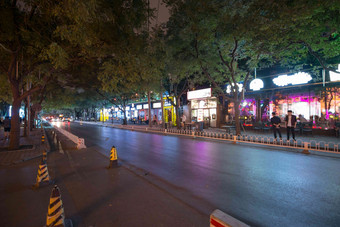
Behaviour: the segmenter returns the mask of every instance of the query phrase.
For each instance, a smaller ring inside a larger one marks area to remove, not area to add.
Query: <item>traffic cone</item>
[[[47,159],[47,151],[45,150],[43,150],[43,159],[46,163]]]
[[[48,208],[47,218],[46,223],[46,227],[60,227],[65,226],[65,220],[64,210],[61,198],[60,191],[57,185],[56,184],[52,190],[52,192],[50,198],[50,202]]]
[[[46,162],[44,159],[42,159],[39,165],[38,174],[37,173],[36,184],[32,187],[35,189],[39,188],[40,183],[46,182],[50,183],[51,182],[50,179]]]
[[[107,167],[108,169],[114,166],[114,167],[118,167],[118,163],[117,150],[115,147],[116,146],[112,146],[110,153],[110,163],[108,167]]]

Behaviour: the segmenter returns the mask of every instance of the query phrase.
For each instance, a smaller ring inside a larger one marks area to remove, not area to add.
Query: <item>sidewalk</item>
[[[19,163],[20,162],[29,160],[33,158],[38,157],[42,155],[42,149],[46,148],[46,142],[48,141],[45,141],[45,145],[41,145],[41,129],[34,129],[30,132],[30,136],[26,137],[22,137],[24,128],[21,128],[20,146],[24,146],[28,149],[23,149],[11,151],[9,151],[5,148],[9,146],[9,139],[5,140],[4,139],[4,133],[2,128],[0,131],[0,166],[5,166]]]
[[[109,159],[92,148],[80,149],[82,150],[66,149],[63,154],[56,151],[48,154],[47,163],[50,176],[60,188],[66,218],[71,219],[74,226],[103,227],[108,226],[209,226],[209,214],[204,214],[145,179],[150,175],[138,175],[124,165],[118,168],[108,169],[104,168],[109,164]],[[35,181],[39,160],[35,159],[15,166],[0,167],[0,200],[4,201],[0,205],[0,226],[43,226],[46,221],[46,215],[50,193],[54,185],[49,185],[34,191],[30,187]],[[62,143],[64,147],[68,147],[69,141],[63,138]]]

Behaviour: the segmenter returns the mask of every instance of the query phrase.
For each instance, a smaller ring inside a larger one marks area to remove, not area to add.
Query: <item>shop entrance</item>
[[[205,128],[210,127],[216,127],[217,125],[217,102],[216,98],[211,98],[213,99],[197,100],[192,100],[191,103],[191,108],[192,110],[191,115],[193,120],[199,122],[204,122],[204,126]]]
[[[192,116],[194,120],[195,118],[197,122],[204,122],[204,126],[205,128],[210,127],[216,127],[217,123],[217,118],[216,109],[214,108],[211,109],[198,109],[192,110]]]

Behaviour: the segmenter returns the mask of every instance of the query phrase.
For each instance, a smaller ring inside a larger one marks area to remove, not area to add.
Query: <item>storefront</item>
[[[152,117],[151,119],[153,120],[155,115],[156,115],[157,121],[159,124],[162,120],[162,115],[161,102],[159,101],[160,102],[156,102],[152,103],[152,108],[151,113]]]
[[[131,120],[137,120],[138,118],[138,109],[137,111],[136,106],[135,104],[131,104],[130,107],[130,112],[129,110]]]
[[[109,109],[104,108],[100,110],[100,121],[105,121],[109,120],[110,114],[110,109]]]
[[[270,120],[272,112],[276,112],[276,114],[282,118],[286,116],[288,110],[292,110],[293,114],[304,121],[317,122],[319,118],[339,120],[340,104],[340,99],[339,78],[331,78],[330,75],[325,75],[321,81],[320,78],[305,72],[299,72],[288,75],[282,75],[266,77],[262,79],[257,78],[250,82],[250,84],[246,92],[245,112],[256,115],[260,114],[262,121]],[[254,101],[248,102],[251,100],[255,100],[255,105],[248,105]]]
[[[138,120],[143,121],[147,121],[149,118],[148,114],[149,105],[144,103],[145,104],[135,104],[135,108],[134,115]]]
[[[204,125],[210,127],[217,127],[217,117],[218,113],[217,109],[218,101],[216,97],[212,97],[211,92],[211,87],[206,89],[197,90],[193,91],[189,91],[187,94],[187,98],[189,102],[190,100],[191,114],[191,120],[195,122],[204,122]]]
[[[287,115],[288,110],[292,110],[294,114],[295,115],[301,117],[302,117],[308,121],[313,119],[314,116],[321,116],[321,105],[320,100],[319,98],[314,96],[314,93],[312,96],[307,93],[298,94],[294,93],[296,94],[287,94],[283,96],[283,97],[279,99],[271,100],[269,106],[270,106],[269,111],[269,113],[274,112],[279,116],[283,118]]]
[[[164,104],[163,108],[164,108],[163,114],[164,112],[164,119],[165,123],[169,123],[173,125],[174,126],[176,126],[176,110],[174,106],[172,105],[172,101],[176,106],[176,99],[173,97],[164,97],[163,100]]]

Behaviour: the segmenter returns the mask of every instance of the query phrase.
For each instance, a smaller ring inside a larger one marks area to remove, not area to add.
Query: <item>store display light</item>
[[[338,68],[337,72],[339,72],[339,73],[336,73],[331,71],[329,72],[330,76],[330,81],[340,81],[340,70],[340,64],[338,64]]]
[[[250,84],[250,89],[254,91],[257,91],[263,88],[264,86],[264,84],[262,80],[257,78],[257,79],[252,80]]]
[[[289,76],[287,75],[282,75],[277,77],[273,79],[273,83],[278,86],[286,86],[290,84],[295,85],[300,84],[304,84],[309,82],[312,78],[310,74],[304,72],[300,72]]]

